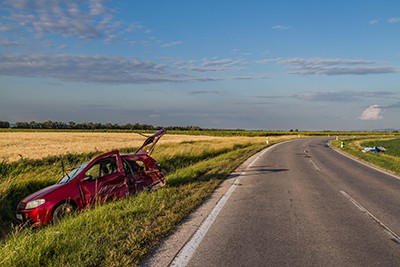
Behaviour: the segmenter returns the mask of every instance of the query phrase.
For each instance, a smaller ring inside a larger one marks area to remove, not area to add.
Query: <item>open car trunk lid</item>
[[[139,154],[151,154],[151,153],[153,150],[155,145],[158,141],[166,132],[166,130],[165,129],[161,129],[156,133],[147,138],[141,147],[136,150],[135,154],[141,153]],[[144,149],[147,147],[148,147],[146,150]]]

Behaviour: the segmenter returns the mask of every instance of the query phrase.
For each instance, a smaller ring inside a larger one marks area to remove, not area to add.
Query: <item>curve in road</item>
[[[231,195],[215,218],[188,262],[186,266],[366,266],[400,266],[400,246],[399,242],[400,224],[400,180],[352,160],[329,148],[327,137],[314,139],[301,139],[274,146],[267,151],[245,170]]]

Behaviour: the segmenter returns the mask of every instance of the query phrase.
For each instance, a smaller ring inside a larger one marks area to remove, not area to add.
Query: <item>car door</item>
[[[124,197],[128,192],[128,188],[126,183],[125,174],[122,164],[122,160],[118,151],[112,151],[99,156],[90,162],[84,173],[84,175],[79,183],[82,200],[84,206],[96,204],[111,200],[112,199]]]
[[[152,179],[149,176],[146,169],[145,163],[136,157],[134,157],[126,160],[131,170],[132,171],[130,176],[129,177],[132,190],[130,191],[133,193],[137,193],[151,187],[152,183]]]
[[[158,132],[148,137],[142,145],[143,146],[139,147],[135,153],[136,154],[146,154],[150,155],[154,148],[154,147],[159,140],[166,132],[164,129],[160,129]]]
[[[154,186],[164,182],[165,181],[160,178],[164,178],[164,176],[160,177],[161,173],[163,175],[154,161],[150,156],[144,154],[140,155],[135,155],[135,163],[139,166],[138,170],[134,173],[137,178],[137,182],[140,188],[148,190],[153,188]]]

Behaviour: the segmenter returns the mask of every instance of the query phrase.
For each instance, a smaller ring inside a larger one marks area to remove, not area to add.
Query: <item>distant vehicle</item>
[[[104,202],[122,198],[130,194],[135,194],[142,191],[155,189],[165,185],[165,176],[156,160],[149,155],[158,141],[167,132],[163,129],[153,135],[147,138],[143,145],[133,154],[121,155],[118,150],[111,151],[100,155],[92,160],[81,165],[62,178],[57,184],[47,187],[28,196],[21,201],[17,207],[16,216],[20,223],[28,223],[34,226],[44,225],[52,222],[56,223],[65,216],[77,210],[81,210],[89,206]],[[143,150],[148,146],[148,150]]]

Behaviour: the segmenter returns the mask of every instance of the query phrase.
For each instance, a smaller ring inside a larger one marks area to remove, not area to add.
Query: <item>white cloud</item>
[[[6,13],[2,18],[4,27],[9,27],[14,24],[18,27],[17,31],[28,35],[32,32],[35,37],[42,37],[46,35],[60,35],[64,37],[72,37],[80,39],[98,39],[108,35],[110,31],[115,30],[116,23],[111,19],[113,11],[106,5],[105,1],[99,0],[92,0],[89,2],[83,2],[78,0],[64,1],[43,0],[39,1],[7,0],[4,4]]]
[[[378,120],[383,119],[382,114],[381,116],[382,111],[381,107],[378,105],[370,105],[370,106],[366,108],[358,118],[358,119],[363,120]]]
[[[212,78],[194,76],[170,71],[167,66],[147,61],[145,62],[138,59],[128,59],[120,57],[100,55],[78,55],[56,54],[38,54],[34,55],[20,54],[0,55],[0,75],[27,77],[49,77],[61,80],[72,81],[90,82],[110,84],[134,84],[153,83],[172,82],[212,80]]]
[[[371,25],[375,25],[379,23],[379,20],[377,19],[372,19],[374,20],[370,20],[369,23]]]
[[[378,62],[370,60],[356,59],[327,58],[280,58],[272,59],[268,58],[256,62],[262,64],[271,63],[275,63],[288,66],[292,70],[289,74],[302,75],[345,75],[347,74],[358,75],[379,74],[396,73],[400,72],[398,68],[391,66],[385,66],[377,65]]]
[[[136,32],[136,31],[144,28],[145,27],[141,24],[137,22],[133,23],[131,23],[127,28],[125,31],[128,32]],[[147,31],[146,29],[145,31]]]
[[[251,54],[251,53],[240,51],[242,50],[236,49],[232,49],[231,52],[232,55],[245,56],[250,56]]]
[[[393,18],[389,18],[388,21],[390,23],[400,23],[400,17],[391,17]]]
[[[106,9],[105,4],[103,0],[90,0],[89,4],[90,10],[90,14],[93,15],[100,15],[108,12],[107,7]]]
[[[227,71],[238,70],[243,69],[243,67],[246,63],[241,60],[230,58],[224,58],[220,59],[215,57],[216,58],[202,58],[201,62],[195,61],[185,61],[179,60],[181,61],[176,62],[175,67],[176,69],[192,71],[197,72],[222,72]]]
[[[383,99],[392,98],[400,95],[397,93],[386,91],[337,91],[333,92],[305,92],[292,95],[294,98],[304,100],[311,101],[334,102],[352,102],[360,100],[364,98],[385,98]]]
[[[117,10],[113,9],[111,1],[105,0],[71,0],[67,1],[57,0],[43,0],[37,1],[15,0],[4,0],[0,5],[2,9],[2,16],[0,16],[0,32],[5,32],[9,38],[20,43],[30,43],[28,50],[40,50],[44,42],[51,40],[56,43],[51,48],[56,48],[61,44],[56,44],[59,40],[62,44],[65,40],[60,41],[59,37],[83,44],[88,44],[88,41],[101,41],[105,44],[109,44],[119,42],[130,44],[137,35],[131,34],[139,32],[143,34],[149,31],[140,22],[127,23],[116,18]]]
[[[278,25],[276,25],[272,27],[272,29],[277,30],[288,30],[293,28],[290,26]]]
[[[204,59],[203,60],[202,66],[204,67],[217,66],[227,67],[239,64],[242,62],[240,60],[230,59],[231,58],[217,59],[206,59],[208,58]]]
[[[242,76],[234,76],[227,79],[229,80],[244,80],[261,79],[267,79],[275,77],[271,74],[267,73],[265,74],[258,74]]]
[[[270,74],[243,74],[244,65],[246,62],[228,58],[204,58],[200,62],[192,61],[173,61],[173,59],[166,59],[163,64],[156,63],[151,61],[142,61],[136,58],[130,59],[115,56],[103,55],[81,55],[59,54],[0,54],[0,75],[8,76],[27,77],[47,77],[67,81],[71,81],[90,82],[108,84],[143,84],[173,82],[196,82],[230,80],[242,80],[261,79],[272,78]],[[240,76],[234,73],[240,70]],[[201,76],[198,73],[209,73]],[[69,46],[62,46],[61,48],[65,49]]]
[[[182,41],[173,41],[175,42],[170,42],[162,44],[161,47],[171,47],[180,45],[184,42]]]

